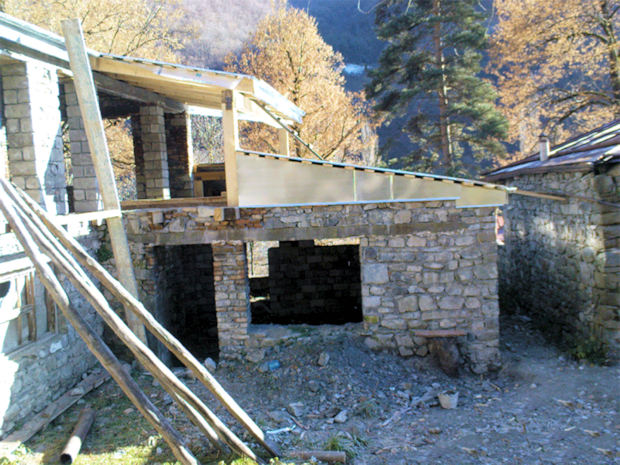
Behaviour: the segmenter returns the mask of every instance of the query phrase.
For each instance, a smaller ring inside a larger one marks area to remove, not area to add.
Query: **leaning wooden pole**
[[[13,204],[4,189],[0,189],[0,209],[35,267],[39,278],[64,315],[84,341],[89,349],[118,384],[127,396],[141,413],[164,439],[168,444],[176,458],[184,465],[199,465],[198,461],[184,443],[183,439],[156,407],[141,390],[137,384],[123,368],[121,364],[98,334],[93,331],[80,314],[72,305],[62,286],[47,263],[45,258],[26,229],[24,224],[16,212]]]
[[[273,456],[281,456],[280,451],[268,441],[264,433],[219,383],[215,377],[167,330],[160,323],[144,306],[141,302],[129,293],[115,278],[83,249],[81,245],[60,226],[35,202],[28,196],[7,183],[8,188],[25,203],[29,205],[31,209],[24,208],[27,214],[31,211],[37,216],[32,218],[42,222],[61,243],[74,255],[78,262],[88,270],[124,305],[126,309],[135,314],[151,333],[169,349],[211,392],[255,439]]]
[[[117,189],[100,112],[98,100],[80,23],[78,19],[62,21],[62,26],[80,110],[81,112],[98,183],[102,196],[104,209],[121,211]],[[129,248],[121,216],[106,219],[112,248],[119,279],[132,295],[138,297],[138,290]],[[132,313],[125,315],[129,326],[141,341],[146,342],[146,334],[143,326]]]
[[[194,424],[202,428],[205,423],[211,427],[203,431],[209,439],[212,439],[212,429],[218,437],[234,451],[240,455],[248,457],[260,463],[260,458],[223,423],[183,382],[179,380],[169,368],[141,341],[136,337],[122,320],[113,310],[99,289],[86,277],[73,258],[61,252],[62,246],[55,238],[50,239],[39,229],[29,217],[25,216],[23,220],[28,231],[49,256],[57,267],[84,296],[106,323],[129,349],[140,362],[175,400],[181,400],[178,404]],[[9,184],[4,180],[0,180],[3,186]],[[219,442],[214,442],[215,447],[220,447]]]

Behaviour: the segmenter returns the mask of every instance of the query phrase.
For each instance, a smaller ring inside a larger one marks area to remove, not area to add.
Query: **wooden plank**
[[[451,337],[456,337],[465,336],[466,332],[462,330],[454,329],[439,329],[437,330],[412,330],[413,334],[418,337],[432,338]]]
[[[199,197],[199,198],[204,196],[204,186],[202,180],[194,180],[193,183],[193,193],[194,197]],[[123,205],[124,202],[120,203]]]
[[[62,26],[71,68],[74,75],[74,82],[79,105],[83,120],[97,179],[105,210],[121,210],[113,171],[94,83],[81,27],[78,19],[62,21]],[[113,217],[106,219],[117,270],[121,282],[133,295],[138,296],[138,290],[129,248],[121,217]],[[146,334],[143,326],[134,315],[128,314],[127,318],[129,326],[141,341],[146,342]]]
[[[117,209],[118,210],[106,210],[91,212],[79,213],[75,213],[64,215],[59,215],[56,217],[59,224],[66,225],[71,225],[75,224],[88,222],[93,221],[98,221],[110,218],[121,218],[121,211]]]
[[[227,202],[227,206],[239,206],[239,193],[236,154],[239,144],[238,125],[235,101],[236,99],[236,92],[231,90],[225,90],[222,95],[222,108],[223,116],[222,120],[224,149]]]
[[[51,297],[47,289],[44,289],[44,300],[46,309],[47,321],[47,330],[50,332],[56,332],[57,326],[57,321],[56,306]]]
[[[185,111],[185,105],[177,101],[164,96],[110,77],[100,73],[94,72],[93,76],[98,90],[111,95],[125,99],[147,104],[156,104],[163,107],[167,113],[181,113]]]
[[[107,372],[103,371],[92,374],[83,380],[70,390],[55,401],[50,404],[26,423],[23,427],[7,436],[4,440],[0,441],[0,456],[8,455],[46,426],[78,401],[86,394],[103,384],[110,377]]]
[[[288,133],[284,128],[278,128],[279,148],[279,154],[286,156],[290,156],[290,147]]]
[[[517,189],[508,193],[513,194],[524,196],[553,200],[564,202],[568,201],[568,197],[561,195],[556,195],[538,192],[521,190],[522,189]]]
[[[146,199],[124,201],[121,203],[123,211],[139,209],[149,209],[156,208],[160,209],[171,208],[178,208],[200,206],[226,206],[226,196],[216,196],[214,197],[184,198],[164,199],[154,199],[156,200]]]
[[[196,172],[194,176],[195,181],[196,180],[206,181],[217,180],[225,180],[226,178],[224,169],[220,172],[216,171],[206,172]]]

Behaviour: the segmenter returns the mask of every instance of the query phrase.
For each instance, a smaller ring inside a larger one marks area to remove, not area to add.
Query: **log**
[[[71,303],[62,286],[18,215],[5,189],[0,189],[0,209],[35,267],[39,277],[49,293],[60,309],[90,350],[118,384],[135,406],[165,440],[178,460],[184,465],[199,465],[198,461],[192,454],[185,444],[181,436],[170,424],[158,409],[141,390],[137,384],[123,368],[120,362],[101,338],[87,323]],[[0,178],[0,186],[5,187],[8,181]]]
[[[25,212],[44,232],[48,230],[73,254],[80,264],[90,271],[101,283],[108,290],[124,305],[125,309],[134,313],[150,332],[172,352],[210,391],[245,429],[274,457],[281,456],[279,449],[268,441],[264,433],[259,427],[218,382],[216,378],[174,336],[160,324],[158,320],[145,308],[143,304],[122,286],[115,278],[83,249],[81,245],[60,226],[31,198],[7,183],[8,188]]]
[[[213,429],[220,440],[227,444],[232,450],[241,455],[246,456],[260,463],[261,459],[242,441],[182,382],[173,373],[131,330],[113,310],[101,292],[86,276],[75,261],[55,238],[39,230],[26,212],[22,211],[26,227],[60,270],[89,302],[101,317],[141,363],[174,399],[177,395],[189,404],[193,409],[187,409],[184,403],[180,401],[179,405],[193,423],[202,428],[206,421],[211,428],[202,431],[209,439],[213,439],[212,435]],[[221,444],[217,440],[213,446],[220,448]],[[7,184],[4,180],[0,180],[3,186]],[[200,416],[194,416],[197,411]],[[13,194],[14,190],[8,193]]]
[[[331,463],[346,463],[346,453],[342,451],[334,451],[312,450],[306,451],[295,451],[288,454],[291,458],[295,458],[303,460],[309,460],[313,457],[320,461]]]
[[[81,449],[83,442],[91,427],[94,421],[95,415],[95,411],[88,406],[81,411],[71,435],[60,456],[60,460],[61,464],[66,465],[72,464]]]

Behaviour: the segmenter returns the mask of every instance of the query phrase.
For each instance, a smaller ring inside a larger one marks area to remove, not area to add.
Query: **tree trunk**
[[[450,129],[450,124],[448,114],[448,102],[444,55],[443,54],[441,35],[441,25],[438,21],[434,26],[433,37],[435,52],[436,63],[441,72],[441,82],[438,88],[439,108],[440,133],[441,139],[442,164],[446,172],[450,172],[453,166],[453,159]],[[433,14],[438,17],[441,15],[440,4],[440,0],[433,0]]]
[[[609,66],[610,78],[612,86],[612,93],[616,106],[615,116],[620,118],[620,106],[616,104],[620,101],[620,72],[618,46],[615,34],[613,18],[609,10],[608,0],[602,0],[600,4],[603,21],[605,25],[604,29],[608,37],[607,48],[608,46]]]

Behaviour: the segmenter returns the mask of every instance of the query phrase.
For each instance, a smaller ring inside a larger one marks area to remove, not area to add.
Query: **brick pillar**
[[[0,66],[0,73],[2,78],[5,109],[8,163],[8,170],[11,181],[24,190],[50,212],[61,214],[67,213],[66,186],[61,129],[61,121],[58,78],[54,69],[43,65],[30,63],[17,63]]]
[[[189,114],[185,113],[179,114],[165,114],[166,139],[169,171],[170,173],[170,193],[172,198],[185,197],[193,197],[193,186],[191,176],[191,172],[193,165],[193,151],[191,129],[191,118]]]
[[[66,108],[67,122],[69,129],[69,134],[71,158],[71,163],[73,174],[73,184],[74,206],[75,212],[97,211],[102,209],[102,200],[87,139],[83,121],[79,107],[75,87],[73,81],[69,81],[64,84],[64,91]]]
[[[224,358],[232,358],[240,355],[240,351],[245,347],[245,343],[248,337],[248,326],[250,319],[249,296],[249,283],[247,273],[247,266],[244,243],[240,241],[217,241],[212,243],[213,259],[213,270],[218,332],[220,351],[220,356]]]
[[[140,115],[132,115],[131,120],[133,141],[135,168],[137,199],[146,199],[146,183],[145,174],[144,151],[141,128]]]
[[[140,111],[141,136],[144,160],[144,171],[146,183],[146,198],[155,199],[170,198],[169,177],[169,172],[167,156],[165,130],[164,113],[162,108],[155,105],[149,106],[141,106]]]

